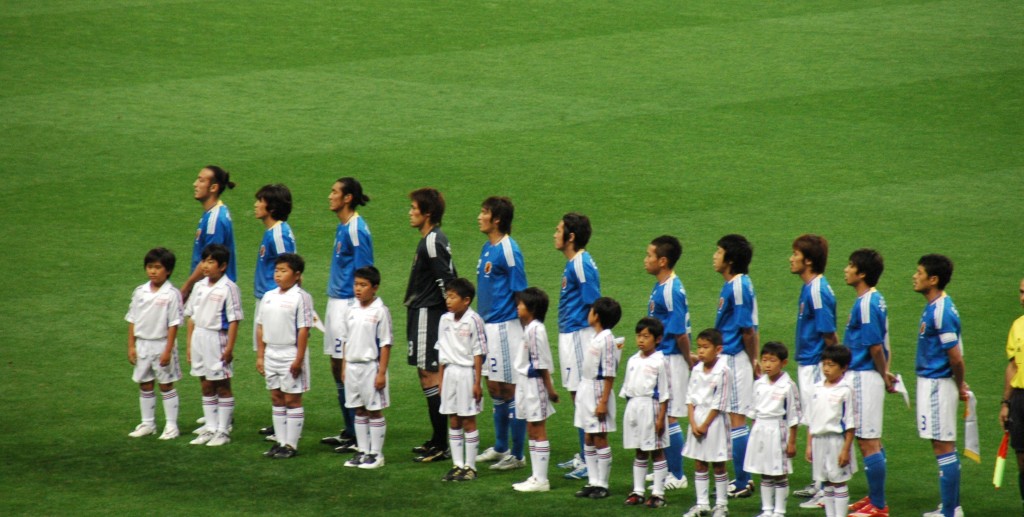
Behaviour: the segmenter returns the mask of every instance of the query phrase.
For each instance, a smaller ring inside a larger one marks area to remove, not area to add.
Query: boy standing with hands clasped
[[[683,455],[695,460],[695,483],[697,502],[683,517],[726,517],[728,513],[728,476],[725,463],[730,459],[732,451],[731,446],[730,424],[727,414],[729,403],[732,373],[724,360],[719,360],[723,345],[721,332],[714,329],[706,329],[697,336],[697,354],[699,361],[692,369],[687,394],[689,425],[688,435]],[[709,466],[713,468],[716,488],[716,504],[711,508],[709,496]]]
[[[636,449],[636,458],[633,465],[633,490],[625,501],[625,505],[630,506],[645,504],[644,485],[649,456],[653,458],[654,482],[651,497],[645,501],[649,508],[659,508],[665,506],[664,485],[668,468],[664,450],[669,443],[666,431],[668,402],[671,396],[666,359],[656,348],[664,330],[661,321],[653,317],[644,317],[636,324],[636,340],[639,351],[628,360],[625,376],[620,393],[627,401],[624,417],[623,443],[625,449]]]
[[[858,469],[852,452],[856,421],[853,389],[843,378],[851,359],[851,352],[847,347],[838,345],[827,345],[822,352],[821,368],[824,378],[814,386],[809,410],[806,459],[812,462],[813,479],[823,484],[824,495],[822,499],[827,517],[846,517],[848,513],[849,496],[846,483]]]

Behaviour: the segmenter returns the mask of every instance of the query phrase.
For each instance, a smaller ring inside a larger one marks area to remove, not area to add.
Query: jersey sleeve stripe
[[[215,208],[209,212],[210,215],[207,219],[207,223],[206,234],[211,235],[216,233],[216,229],[218,217],[220,212],[219,208]]]
[[[812,282],[810,286],[810,292],[812,303],[813,308],[817,310],[822,308],[821,290],[820,281],[820,277],[816,277]]]
[[[859,305],[860,315],[860,319],[862,324],[866,325],[871,323],[871,293],[861,298]]]
[[[582,259],[582,254],[576,256],[572,261],[573,270],[578,279],[581,284],[586,283],[586,278],[583,260]]]
[[[358,229],[360,217],[356,214],[350,221],[348,225],[348,230],[351,242],[353,246],[360,246],[359,237],[359,227]]]
[[[429,258],[437,258],[436,243],[436,233],[430,232],[426,237],[426,250]]]
[[[744,299],[742,291],[743,288],[742,283],[742,276],[739,276],[731,281],[732,287],[732,293],[735,306],[743,305],[743,301]]]
[[[507,264],[510,268],[516,265],[515,259],[515,255],[510,241],[507,236],[501,241],[501,248]]]

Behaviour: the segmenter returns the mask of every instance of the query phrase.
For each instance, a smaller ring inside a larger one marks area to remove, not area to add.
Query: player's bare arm
[[[559,397],[552,384],[550,373],[548,370],[540,370],[543,377],[544,384],[547,391],[549,400],[554,403],[556,403],[559,401]]]
[[[257,325],[256,334],[257,345],[256,362],[256,367],[257,371],[261,376],[265,376],[265,369],[264,362],[266,345],[263,339],[263,329],[262,325]]]
[[[387,371],[390,355],[390,345],[381,347],[380,352],[378,371],[375,380],[374,386],[376,390],[383,390],[386,385],[386,379]]]
[[[134,334],[134,323],[128,323],[128,359],[131,365],[135,365],[137,361],[136,342],[136,338]]]
[[[838,457],[838,463],[840,467],[846,467],[850,462],[850,452],[854,437],[854,429],[847,429],[844,433],[844,446]]]
[[[178,328],[177,326],[168,327],[167,337],[167,341],[165,348],[160,357],[160,365],[163,367],[169,366],[175,344]]]
[[[954,380],[958,388],[960,400],[967,401],[969,397],[968,395],[969,387],[965,381],[964,377],[965,371],[965,366],[961,351],[959,346],[955,346],[946,351],[948,356]]]
[[[751,361],[754,380],[760,377],[760,364],[758,360],[759,340],[759,332],[753,327],[741,328],[741,336],[746,354]]]
[[[1017,373],[1018,369],[1014,358],[1010,358],[1005,373],[1004,387],[1001,406],[999,413],[999,418],[1000,426],[1005,428],[1009,413],[1009,404],[1008,402],[1012,393],[1012,388],[1011,384],[1012,380]]]
[[[238,321],[229,322],[227,343],[221,358],[224,364],[232,363],[233,358],[233,350],[237,336],[238,326]]]
[[[296,357],[290,368],[290,374],[294,377],[299,377],[301,373],[307,351],[309,332],[309,327],[303,327],[298,329],[297,336],[297,350]]]
[[[595,410],[595,414],[599,420],[603,422],[607,416],[608,412],[607,409],[607,405],[612,389],[614,381],[614,378],[610,377],[605,377],[603,381],[602,392]]]
[[[893,381],[895,380],[895,376],[890,372],[889,372],[882,344],[877,344],[870,346],[869,351],[876,371],[882,376],[885,386],[887,392],[895,392]]]
[[[680,352],[686,362],[688,368],[692,368],[697,360],[698,360],[696,355],[691,352],[691,341],[689,335],[684,334],[675,337],[676,345],[677,350]]]

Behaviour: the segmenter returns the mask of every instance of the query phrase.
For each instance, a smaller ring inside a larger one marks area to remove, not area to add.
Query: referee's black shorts
[[[1008,430],[1010,433],[1010,445],[1018,453],[1024,452],[1024,389],[1013,388],[1009,400],[1009,418],[1007,424]]]
[[[408,364],[427,371],[435,372],[439,371],[439,354],[435,347],[438,339],[438,329],[441,316],[448,311],[444,305],[435,307],[413,308],[408,308],[407,329],[408,351]]]

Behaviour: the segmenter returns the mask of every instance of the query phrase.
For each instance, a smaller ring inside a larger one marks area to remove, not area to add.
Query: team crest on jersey
[[[336,241],[335,248],[335,254],[340,254],[341,250],[341,243],[340,241]]]
[[[804,302],[801,302],[799,306],[799,310],[798,314],[802,316],[804,314],[805,304]]]
[[[259,251],[259,257],[262,258],[265,256],[266,251],[266,247],[265,245],[261,245]]]
[[[718,303],[718,311],[721,311],[723,307],[724,303],[724,298],[720,297]]]
[[[925,322],[921,322],[919,333],[921,335],[925,334],[926,328],[926,324]]]
[[[648,314],[653,314],[655,310],[655,303],[653,299],[649,302]]]
[[[198,228],[197,227],[195,240],[198,242],[200,240],[202,233],[201,228]]]
[[[484,265],[484,273],[488,275],[491,273],[492,269],[492,263],[488,260]]]
[[[564,275],[562,278],[561,287],[562,290],[565,290],[567,286],[567,279]]]

